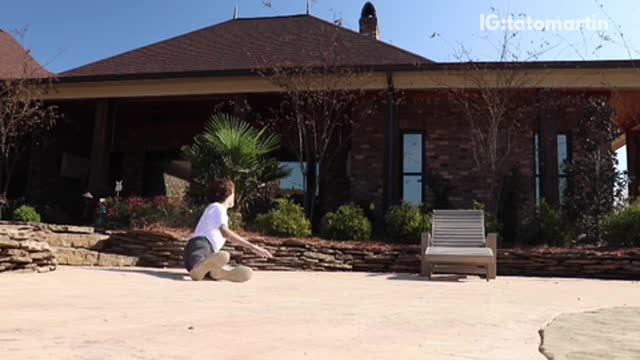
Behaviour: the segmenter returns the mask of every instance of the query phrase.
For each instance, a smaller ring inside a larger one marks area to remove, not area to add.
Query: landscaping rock
[[[103,246],[103,242],[110,237],[107,235],[95,233],[85,234],[80,234],[74,233],[70,234],[66,233],[51,233],[47,235],[46,240],[49,245],[56,247],[64,247],[81,248],[95,250],[101,250]]]
[[[107,254],[102,253],[98,255],[98,266],[115,267],[132,266],[136,266],[139,261],[138,257],[125,256],[123,255]]]
[[[18,241],[12,240],[7,236],[4,236],[0,237],[0,248],[18,248],[20,243]]]
[[[244,264],[260,270],[358,271],[375,272],[401,272],[418,273],[420,268],[419,246],[411,245],[394,245],[366,242],[345,242],[299,239],[281,239],[245,234],[248,239],[260,244],[274,254],[273,259],[262,259],[242,247],[228,243],[223,249],[231,254],[231,264]],[[498,250],[498,275],[590,277],[640,279],[640,261],[636,258],[640,253],[637,249],[618,251],[575,249],[539,248],[535,249],[518,249]],[[134,231],[112,233],[110,238],[104,241],[104,252],[133,256],[139,258],[137,265],[155,267],[183,267],[182,257],[183,249],[187,239],[172,234],[155,231],[148,232],[138,230]]]
[[[54,254],[45,240],[46,232],[40,224],[17,224],[2,222],[0,224],[0,271],[39,272],[55,270],[56,262]]]
[[[99,252],[84,249],[62,248],[54,248],[54,252],[57,259],[59,265],[86,266],[94,266],[98,264]]]
[[[91,234],[95,232],[95,229],[92,227],[87,227],[67,225],[45,224],[41,225],[45,229],[55,233],[83,234]]]
[[[111,267],[132,266],[136,266],[140,260],[136,257],[112,254],[107,254],[85,249],[67,248],[55,248],[54,251],[59,265],[80,266],[102,266]]]

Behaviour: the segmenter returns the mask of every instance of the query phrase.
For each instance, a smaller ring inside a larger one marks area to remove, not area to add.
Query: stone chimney
[[[376,10],[374,6],[371,2],[367,2],[363,7],[361,14],[361,17],[359,21],[359,32],[364,35],[379,40],[380,38],[380,34],[376,12]]]

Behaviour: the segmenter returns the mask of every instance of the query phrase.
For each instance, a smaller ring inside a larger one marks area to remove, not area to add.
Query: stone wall
[[[521,249],[499,250],[498,259],[498,274],[505,275],[542,276],[602,278],[613,279],[640,279],[640,249],[609,250],[587,249],[572,249],[541,248],[537,249]]]
[[[137,265],[147,267],[183,267],[182,259],[184,246],[187,241],[175,236],[160,232],[150,231],[133,230],[129,231],[119,231],[111,232],[109,240],[104,245],[103,251],[110,253],[136,257],[138,261]]]
[[[0,225],[0,272],[7,271],[36,272],[48,272],[56,269],[56,260],[53,252],[45,239],[45,234],[47,230],[41,226],[24,224],[8,224],[4,223]]]
[[[86,227],[59,225],[45,225],[48,231],[44,235],[45,240],[51,247],[57,259],[59,265],[82,266],[134,266],[138,264],[138,258],[131,256],[111,254],[103,251],[109,237],[109,235],[95,233],[93,227]]]
[[[284,270],[390,272],[418,273],[420,269],[419,246],[413,245],[394,245],[364,242],[341,242],[320,240],[280,239],[247,235],[251,241],[264,247],[273,253],[274,258],[269,260],[261,259],[245,249],[237,246],[227,246],[223,249],[232,254],[232,263],[248,265],[258,270]],[[629,249],[614,251],[591,249],[574,249],[539,248],[535,249],[498,249],[498,275],[578,277],[632,279],[640,279],[640,249]],[[179,237],[160,232],[132,231],[113,233],[104,250],[134,256],[140,259],[139,265],[153,267],[182,267],[182,252],[185,242]]]

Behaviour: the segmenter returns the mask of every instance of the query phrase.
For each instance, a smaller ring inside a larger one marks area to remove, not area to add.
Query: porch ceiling
[[[640,90],[621,90],[617,91],[613,91],[611,97],[613,105],[616,111],[616,123],[622,128],[626,130],[632,129],[633,130],[640,129]]]

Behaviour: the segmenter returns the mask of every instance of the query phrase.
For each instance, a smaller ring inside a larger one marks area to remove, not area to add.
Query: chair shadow
[[[417,274],[405,273],[396,273],[391,275],[383,273],[377,274],[369,274],[370,277],[377,276],[388,276],[387,279],[390,280],[411,281],[424,282],[447,282],[460,283],[463,281],[459,281],[467,278],[467,275],[433,275],[431,279],[421,276]]]
[[[191,281],[187,273],[181,273],[162,270],[145,269],[125,268],[91,268],[91,270],[100,271],[114,272],[119,273],[135,273],[147,275],[169,280],[180,281]]]

